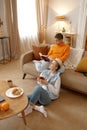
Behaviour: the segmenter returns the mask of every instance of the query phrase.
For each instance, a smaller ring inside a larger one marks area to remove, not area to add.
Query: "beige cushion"
[[[82,72],[87,72],[87,56],[84,56],[79,63],[76,68],[75,71]]]
[[[84,49],[76,48],[74,48],[70,47],[70,54],[68,58],[64,63],[66,69],[73,69],[77,66],[81,59],[84,51]]]
[[[45,55],[48,53],[49,49],[49,47],[47,45],[43,46],[37,46],[33,45],[32,48],[33,48],[34,58],[36,60],[40,60],[39,52],[40,52]]]

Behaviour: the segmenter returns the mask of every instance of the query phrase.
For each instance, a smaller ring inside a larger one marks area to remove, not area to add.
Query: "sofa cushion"
[[[49,50],[49,47],[46,45],[41,46],[37,46],[33,45],[32,48],[33,48],[34,58],[36,60],[40,60],[39,52],[40,52],[44,55],[48,55],[47,54]]]
[[[69,69],[65,70],[65,71],[62,75],[61,73],[61,77],[62,85],[65,86],[65,87],[70,89],[75,90],[82,93],[87,94],[87,77],[82,74],[83,73],[75,72],[75,71],[71,69]]]
[[[77,66],[81,59],[84,51],[84,49],[76,48],[74,48],[70,47],[70,54],[68,58],[64,63],[66,69],[73,69]]]
[[[75,71],[82,72],[87,72],[87,56],[84,56],[79,63],[76,68]]]

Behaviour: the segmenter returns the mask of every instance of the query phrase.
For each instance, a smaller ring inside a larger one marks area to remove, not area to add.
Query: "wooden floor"
[[[58,100],[53,101],[50,105],[44,107],[47,109],[48,117],[46,118],[40,113],[36,111],[34,111],[29,115],[26,117],[27,123],[27,125],[24,125],[22,118],[18,118],[16,114],[14,117],[13,117],[2,120],[0,120],[0,130],[87,130],[87,97],[81,94],[71,91],[61,88],[60,96]],[[36,84],[36,80],[29,76],[27,76],[23,81],[22,76],[22,74],[19,60],[15,61],[14,61],[7,63],[9,64],[0,64],[0,80],[4,80],[6,81],[12,79],[15,85],[22,87],[24,90],[25,94],[31,93],[33,89]]]

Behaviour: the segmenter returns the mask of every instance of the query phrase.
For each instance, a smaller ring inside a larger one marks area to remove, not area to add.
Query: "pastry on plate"
[[[22,91],[20,88],[15,88],[12,90],[12,94],[16,95],[20,95]]]

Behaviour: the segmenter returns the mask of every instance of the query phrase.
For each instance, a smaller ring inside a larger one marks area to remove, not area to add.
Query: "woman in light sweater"
[[[57,99],[59,96],[61,84],[60,73],[60,71],[58,71],[62,65],[62,61],[61,63],[60,60],[56,59],[52,61],[49,66],[49,69],[43,71],[37,79],[37,86],[35,86],[34,91],[30,94],[28,96],[29,104],[27,108],[25,109],[25,113],[26,115],[30,113],[30,111],[31,113],[33,109],[38,111],[42,113],[46,118],[47,116],[47,112],[45,110],[43,105],[48,105],[48,104],[52,102],[50,101]],[[41,104],[41,106],[38,106],[37,103]]]

